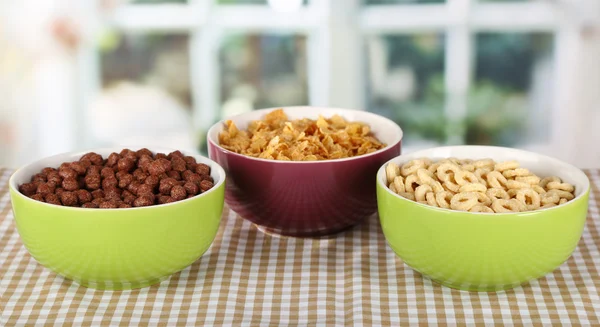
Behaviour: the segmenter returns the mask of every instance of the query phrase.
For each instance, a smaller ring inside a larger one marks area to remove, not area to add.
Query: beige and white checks
[[[403,264],[387,246],[375,216],[356,228],[327,239],[280,238],[264,234],[232,212],[226,210],[219,233],[212,247],[203,257],[186,269],[160,284],[148,288],[130,291],[100,291],[81,287],[56,275],[35,262],[23,247],[15,228],[6,186],[10,171],[0,171],[0,326],[43,325],[165,325],[326,326],[471,325],[475,324],[528,325],[577,325],[600,326],[600,170],[586,171],[592,180],[593,189],[585,232],[573,256],[554,272],[525,286],[501,293],[471,293],[444,288],[422,277]]]

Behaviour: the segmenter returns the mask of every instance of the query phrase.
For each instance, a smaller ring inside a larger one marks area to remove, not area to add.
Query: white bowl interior
[[[445,158],[454,157],[461,159],[478,159],[491,158],[497,162],[515,160],[519,162],[521,166],[528,169],[540,177],[559,176],[562,180],[575,186],[575,195],[578,197],[585,193],[590,187],[589,179],[582,171],[574,166],[554,158],[539,154],[522,150],[509,148],[490,146],[449,146],[428,149],[399,156],[391,160],[380,169],[377,176],[377,182],[385,185],[385,166],[391,162],[401,165],[411,160],[424,157],[434,160],[440,160]]]
[[[403,133],[400,127],[392,121],[384,117],[365,111],[336,108],[303,106],[296,107],[280,107],[257,110],[228,118],[224,120],[232,120],[239,129],[245,129],[251,121],[263,119],[265,115],[274,110],[282,108],[288,117],[292,120],[305,118],[316,119],[321,115],[327,118],[337,114],[350,122],[360,122],[368,124],[374,136],[389,147],[399,142],[402,138]],[[209,131],[207,136],[210,141],[216,145],[220,145],[218,135],[224,128],[223,120],[220,122],[212,126]]]
[[[121,152],[125,147],[104,148],[73,152],[60,154],[38,160],[19,169],[10,177],[9,186],[17,190],[19,185],[29,182],[32,176],[40,172],[43,168],[48,167],[58,168],[62,163],[75,161],[80,159],[80,157],[89,152],[94,152],[101,155],[105,159],[113,152]],[[211,167],[211,176],[214,180],[214,187],[206,193],[216,190],[219,185],[223,183],[225,179],[225,172],[217,163],[205,157],[195,154],[189,152],[181,151],[184,155],[194,157],[198,163],[204,163]],[[163,153],[167,154],[174,151],[173,149],[154,147],[147,148],[154,153]],[[131,150],[138,150],[139,148],[130,147]],[[20,192],[19,195],[24,196]]]

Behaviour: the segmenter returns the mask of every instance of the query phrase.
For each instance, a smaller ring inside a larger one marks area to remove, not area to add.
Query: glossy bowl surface
[[[385,186],[385,164],[377,173],[377,191],[380,220],[384,234],[391,248],[410,267],[433,280],[450,287],[465,290],[492,291],[512,288],[545,275],[558,267],[572,254],[582,234],[586,218],[590,185],[588,178],[582,171],[571,165],[549,157],[529,152],[509,148],[478,146],[456,146],[430,149],[396,157],[390,161],[399,165],[420,157],[436,159],[455,157],[461,159],[472,159],[491,158],[497,161],[516,160],[524,167],[543,177],[555,175],[576,186],[576,199],[556,207],[528,212],[500,214],[463,212],[437,208],[408,200],[393,193]]]
[[[344,159],[304,162],[282,161],[259,159],[234,153],[219,146],[218,134],[223,130],[223,122],[216,123],[208,132],[209,156],[224,168],[228,177],[226,185],[225,199],[229,206],[244,218],[256,224],[262,229],[272,233],[296,236],[317,236],[331,234],[353,226],[376,211],[376,195],[374,179],[378,168],[385,162],[400,154],[402,131],[394,122],[383,117],[363,111],[333,108],[307,107],[284,107],[284,112],[292,119],[308,118],[317,119],[320,114],[327,118],[337,114],[351,121],[360,121],[368,124],[376,137],[388,146],[371,154]],[[267,113],[277,108],[255,111],[230,118],[241,129],[245,129],[250,121],[262,119]]]
[[[18,185],[28,181],[31,176],[45,167],[57,167],[63,162],[78,160],[83,154],[91,151],[101,154],[104,158],[112,152],[120,152],[122,148],[108,149],[93,149],[89,151],[62,154],[40,160],[17,170],[10,178],[10,193],[17,229],[26,248],[39,263],[59,274],[87,287],[102,289],[129,289],[143,287],[157,283],[174,273],[183,269],[199,258],[209,247],[217,232],[224,204],[224,190],[225,172],[220,166],[210,159],[195,155],[196,160],[210,166],[215,185],[211,190],[192,198],[168,204],[147,207],[120,209],[91,209],[57,206],[33,200],[18,192]],[[168,153],[174,150],[150,148],[154,152]]]

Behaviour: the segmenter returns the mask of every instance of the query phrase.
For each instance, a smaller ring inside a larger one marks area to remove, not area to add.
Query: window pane
[[[191,96],[189,72],[188,34],[116,34],[105,38],[101,46],[102,86],[108,87],[125,81],[157,87],[165,90],[172,96],[187,107],[191,107]]]
[[[445,139],[444,92],[444,58],[445,48],[443,35],[437,34],[420,34],[411,36],[374,36],[367,40],[369,76],[368,93],[368,110],[385,116],[397,122],[402,128],[404,132],[404,140],[411,145],[421,144],[427,142],[444,143]]]
[[[308,104],[306,44],[306,37],[297,35],[266,34],[248,35],[231,34],[224,37],[220,51],[221,73],[222,84],[221,91],[222,108],[221,113],[223,117],[255,109],[271,107]]]
[[[98,145],[132,144],[192,150],[197,148],[197,136],[191,124],[192,103],[189,70],[189,38],[187,34],[114,34],[109,36],[105,36],[100,45],[102,90],[93,100],[89,112],[88,123],[91,142]]]
[[[367,5],[375,5],[396,4],[417,4],[436,3],[444,3],[447,1],[445,0],[363,0],[363,3]]]
[[[553,35],[544,33],[514,34],[483,33],[477,35],[475,78],[469,97],[466,139],[467,144],[489,144],[509,146],[546,141],[550,130],[553,87]]]

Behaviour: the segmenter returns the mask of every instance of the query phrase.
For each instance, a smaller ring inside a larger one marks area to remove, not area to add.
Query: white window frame
[[[190,36],[190,59],[194,125],[197,130],[205,131],[218,116],[220,108],[218,51],[221,34],[228,32],[263,32],[284,31],[308,36],[308,70],[309,105],[335,106],[361,109],[365,107],[365,89],[366,84],[363,37],[372,34],[413,34],[423,32],[445,32],[445,43],[446,116],[452,120],[460,120],[466,116],[466,95],[472,83],[473,49],[473,34],[479,32],[554,32],[554,73],[555,81],[549,142],[542,144],[523,144],[526,148],[570,160],[573,153],[564,141],[565,133],[564,126],[577,126],[575,114],[565,109],[576,95],[576,87],[569,84],[573,79],[572,72],[576,70],[579,53],[573,50],[581,48],[580,28],[585,24],[598,24],[600,16],[586,16],[587,11],[597,7],[597,0],[541,0],[519,3],[481,3],[476,0],[449,0],[444,4],[418,4],[363,6],[361,0],[310,0],[308,5],[293,13],[276,13],[267,5],[217,5],[215,0],[188,0],[187,4],[124,5],[102,22],[125,32],[188,32]],[[81,108],[86,108],[100,87],[99,56],[91,42],[80,48],[78,64]],[[85,1],[89,18],[86,22],[88,31],[97,28],[101,19],[94,11],[93,1]],[[448,142],[456,144],[462,143],[464,138],[459,136]],[[85,129],[84,122],[76,133],[80,137]],[[86,140],[77,136],[80,143]],[[405,152],[415,148],[405,147]]]

